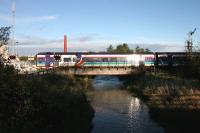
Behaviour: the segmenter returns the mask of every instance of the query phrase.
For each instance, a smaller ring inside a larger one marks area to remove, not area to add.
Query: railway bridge
[[[79,75],[84,76],[85,74],[85,76],[89,75],[93,76],[92,75],[96,76],[94,75],[129,75],[138,71],[139,71],[139,69],[134,67],[83,67],[79,68],[71,67],[59,67],[54,69],[56,70],[54,71],[56,74],[67,75]]]

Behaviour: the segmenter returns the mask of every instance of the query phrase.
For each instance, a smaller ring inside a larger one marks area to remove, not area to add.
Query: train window
[[[55,60],[59,61],[61,58],[59,55],[56,55],[54,56]]]
[[[178,61],[183,61],[187,58],[179,56],[178,58],[178,56],[176,57],[177,56],[173,57],[173,60]]]
[[[154,58],[152,57],[145,57],[145,61],[151,62],[149,61],[154,61]]]
[[[102,62],[108,62],[108,58],[102,58]]]
[[[101,58],[93,58],[93,62],[101,62],[102,61]]]
[[[182,64],[186,62],[186,57],[184,56],[173,56],[173,60],[174,64]]]
[[[42,63],[45,62],[45,58],[39,58],[37,59],[38,63]]]
[[[121,62],[126,62],[128,60],[125,58],[118,58],[118,61]]]
[[[63,61],[66,62],[71,62],[71,58],[63,58]]]
[[[77,61],[76,60],[76,58],[73,58],[73,62]]]
[[[109,58],[110,62],[117,62],[117,58],[110,58],[110,60]]]
[[[158,58],[158,60],[163,61],[168,61],[168,58],[164,56],[162,56]]]
[[[94,59],[85,57],[81,59],[83,59],[83,61],[88,62],[93,62],[93,60]]]
[[[82,60],[88,62],[88,58],[84,57],[83,56]]]
[[[45,66],[46,60],[45,62],[45,57],[38,57],[37,60],[37,66]]]

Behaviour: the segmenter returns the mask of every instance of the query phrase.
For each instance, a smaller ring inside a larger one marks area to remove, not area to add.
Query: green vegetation
[[[10,28],[12,27],[1,27],[0,30],[0,46],[3,45],[7,45],[8,43],[10,32]]]
[[[184,70],[184,75],[188,77],[193,78],[200,80],[200,56],[199,54],[195,54],[195,53],[191,55],[188,55],[188,57],[186,65],[184,67],[183,72]]]
[[[135,49],[130,49],[128,45],[129,44],[124,43],[122,44],[120,44],[115,47],[117,48],[115,48],[111,45],[107,48],[107,52],[114,53],[133,53],[142,54],[142,53],[146,54],[153,53],[152,51],[147,48],[145,48],[147,49],[141,48],[138,46],[137,45]]]
[[[1,27],[0,30],[0,63],[7,60],[8,58],[8,53],[7,46],[6,46],[8,43],[10,32],[10,28],[12,27]]]
[[[115,50],[111,44],[107,49],[107,52],[114,53],[118,53],[116,52],[121,53],[131,53],[131,50],[128,46],[128,44],[124,43],[123,44],[117,45]]]
[[[28,56],[22,56],[18,58],[21,60],[19,61],[28,61]]]
[[[137,45],[134,51],[134,52],[140,54],[138,53],[143,53],[147,54],[154,53],[152,51],[147,48],[143,49],[145,48],[141,48],[138,46]]]
[[[88,101],[83,87],[86,81],[79,79],[67,79],[67,77],[60,76],[52,74],[39,77],[26,77],[18,75],[15,70],[12,66],[6,66],[0,65],[0,109],[0,132],[3,133],[53,133],[57,132],[68,133],[87,133],[90,131],[92,120],[94,113],[93,109]]]

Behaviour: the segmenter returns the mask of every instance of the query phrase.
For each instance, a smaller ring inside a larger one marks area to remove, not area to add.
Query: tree
[[[18,59],[20,59],[20,61],[28,61],[28,56],[22,56]]]
[[[135,51],[135,52],[139,54],[140,53],[144,53],[144,49],[139,47],[140,46],[136,46]]]
[[[0,30],[0,60],[7,60],[8,58],[8,50],[6,46],[8,43],[9,38],[10,34],[10,28],[12,27],[1,27]]]
[[[137,45],[135,49],[130,49],[127,43],[122,43],[124,44],[120,44],[116,46],[116,50],[111,44],[107,49],[107,52],[118,53],[133,53],[134,50],[136,52],[134,53],[141,54],[145,54],[143,53],[147,54],[154,53],[152,51],[147,48],[146,49],[142,48],[141,48],[138,46]]]
[[[124,43],[122,44],[117,46],[115,51],[121,53],[130,53],[131,50],[130,49],[128,45],[129,44]]]
[[[150,49],[146,48],[144,52],[144,53],[149,54],[153,53]]]
[[[112,45],[111,45],[107,48],[107,52],[114,52],[114,49]]]
[[[0,30],[0,46],[5,45],[9,44],[8,43],[9,38],[10,34],[10,28],[12,27],[1,27]]]

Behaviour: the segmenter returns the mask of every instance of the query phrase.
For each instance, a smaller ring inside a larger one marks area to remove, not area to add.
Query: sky
[[[16,8],[15,27],[14,32],[15,42],[18,42],[16,48],[19,55],[33,55],[39,52],[48,51],[63,51],[63,37],[65,33],[68,38],[68,51],[76,52],[79,51],[103,51],[111,44],[115,46],[122,43],[129,43],[130,48],[134,48],[138,45],[141,47],[148,48],[153,51],[184,51],[185,42],[187,38],[187,33],[197,27],[197,31],[194,35],[194,43],[197,44],[200,40],[200,7],[199,9],[200,1],[198,0],[16,0]],[[12,0],[0,0],[0,27],[12,25],[12,14],[11,10],[12,4]]]

